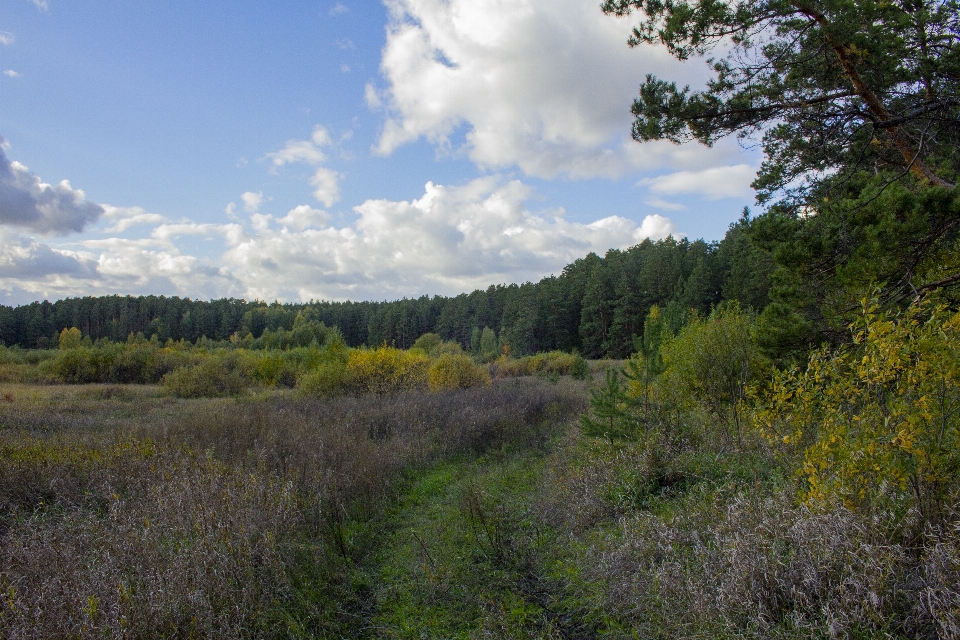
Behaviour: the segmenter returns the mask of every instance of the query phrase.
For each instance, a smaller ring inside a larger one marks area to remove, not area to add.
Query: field
[[[485,455],[505,459],[542,450],[568,417],[584,406],[584,391],[576,386],[526,379],[473,390],[308,401],[285,390],[242,398],[181,400],[160,395],[157,387],[101,385],[67,386],[4,385],[0,410],[0,523],[3,539],[0,566],[4,602],[0,622],[4,637],[335,637],[378,636],[368,629],[378,615],[380,593],[371,591],[376,559],[415,479],[452,464],[474,464]]]
[[[291,390],[262,390],[231,398],[178,399],[150,385],[3,385],[0,389],[0,588],[3,594],[0,633],[7,638],[315,637],[319,638],[952,637],[960,620],[960,556],[955,529],[913,544],[887,536],[894,524],[841,508],[817,512],[797,503],[795,480],[760,438],[748,438],[734,450],[710,426],[706,412],[689,411],[681,430],[657,442],[590,437],[578,420],[603,382],[602,370],[591,379],[529,377],[501,379],[484,388],[311,399]]]

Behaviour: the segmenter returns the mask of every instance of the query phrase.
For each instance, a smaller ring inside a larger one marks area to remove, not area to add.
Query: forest
[[[742,305],[760,309],[766,306],[772,262],[769,253],[755,248],[746,236],[751,222],[744,216],[719,243],[681,240],[646,241],[626,250],[611,250],[602,258],[593,253],[565,267],[560,274],[535,283],[499,285],[450,298],[438,296],[388,302],[332,302],[273,304],[227,299],[205,301],[151,296],[78,298],[0,308],[0,339],[7,347],[46,348],[56,345],[62,329],[75,327],[92,340],[125,341],[132,334],[162,341],[220,341],[292,330],[298,313],[310,308],[310,316],[328,327],[337,327],[350,347],[389,345],[406,350],[424,333],[435,333],[476,353],[484,329],[490,329],[514,354],[525,355],[556,350],[577,351],[588,357],[626,357],[633,349],[632,338],[642,332],[642,321],[654,304],[681,315],[691,308],[705,314],[722,300],[738,300]]]

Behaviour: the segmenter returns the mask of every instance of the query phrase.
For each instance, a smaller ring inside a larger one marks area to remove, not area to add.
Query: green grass
[[[372,598],[371,637],[402,638],[475,638],[483,634],[506,638],[560,637],[560,628],[568,622],[553,608],[559,600],[555,583],[545,575],[547,559],[556,541],[554,532],[541,526],[533,515],[531,501],[542,470],[543,454],[526,452],[447,462],[430,469],[410,485],[384,523],[385,536],[364,567]]]

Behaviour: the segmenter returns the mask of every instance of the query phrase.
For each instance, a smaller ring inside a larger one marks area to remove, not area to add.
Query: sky
[[[200,299],[228,297],[288,302],[315,300],[388,300],[426,295],[454,295],[493,284],[537,281],[581,257],[668,236],[719,240],[753,198],[749,185],[762,158],[756,149],[726,139],[711,147],[631,140],[630,105],[647,73],[698,88],[710,77],[703,59],[680,63],[656,46],[627,47],[632,21],[603,15],[596,0],[288,0],[279,4],[249,1],[5,0],[0,17],[0,301],[8,305],[88,295],[177,295]]]

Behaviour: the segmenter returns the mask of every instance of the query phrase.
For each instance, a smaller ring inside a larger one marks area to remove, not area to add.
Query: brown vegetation
[[[14,401],[0,404],[0,587],[5,598],[0,609],[0,635],[7,637],[271,637],[340,635],[364,600],[349,584],[349,567],[364,556],[374,533],[373,523],[389,504],[407,472],[444,457],[496,447],[539,446],[550,433],[543,420],[582,408],[582,395],[566,387],[526,379],[481,389],[319,401],[283,394],[244,399],[179,400],[159,397],[152,387],[10,387]]]

